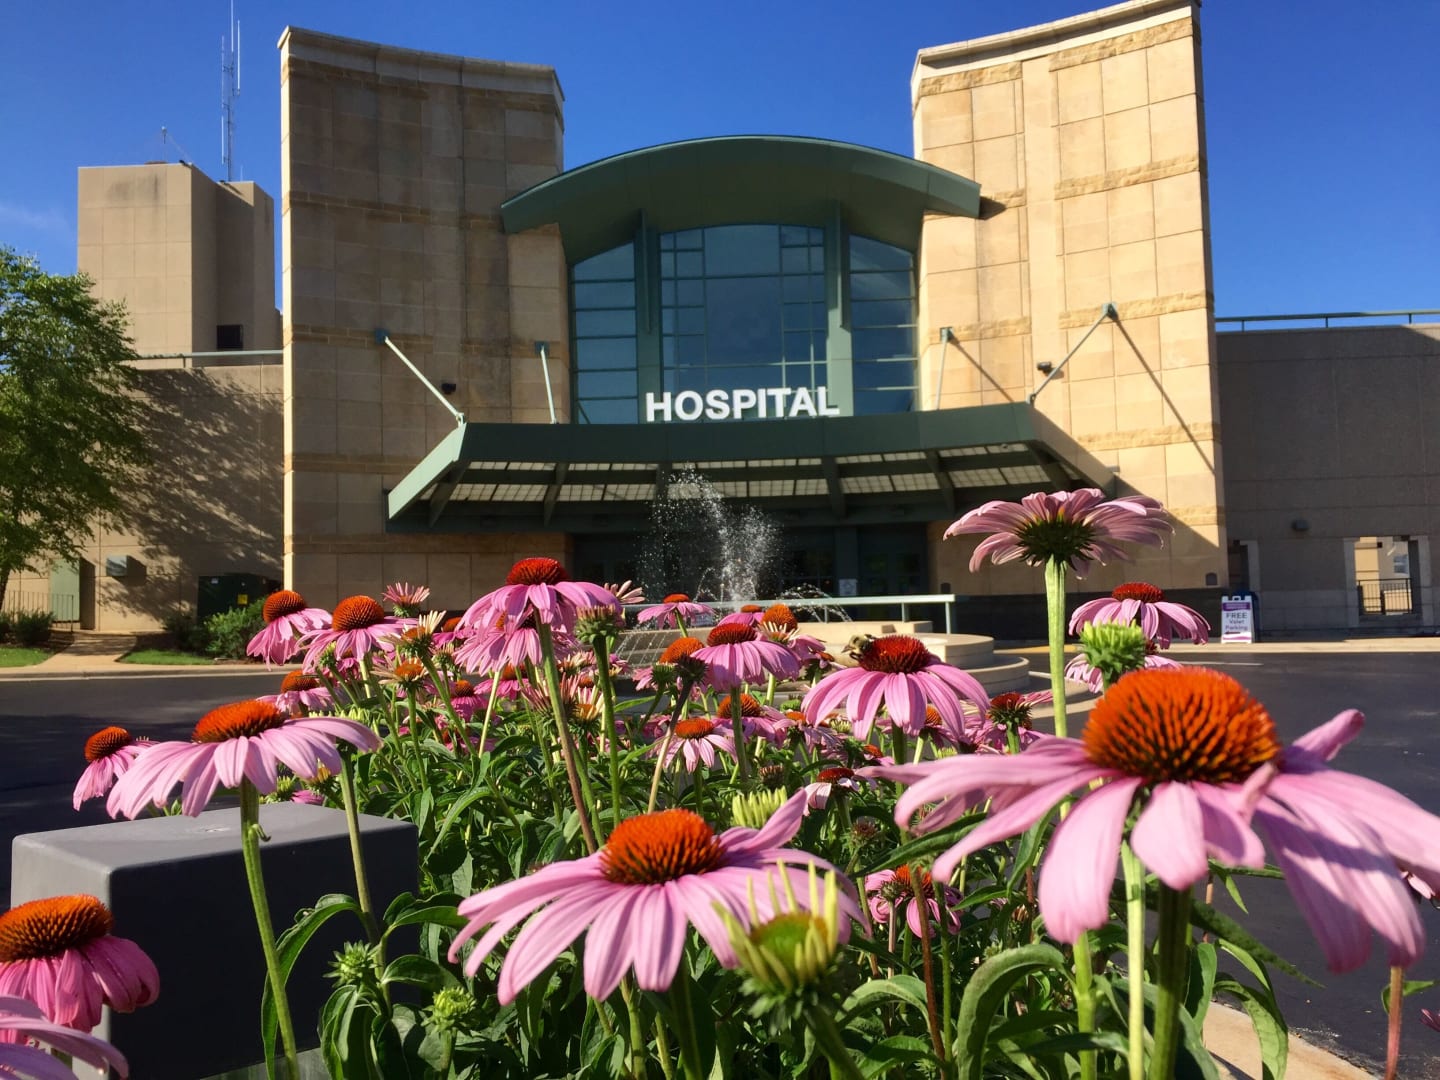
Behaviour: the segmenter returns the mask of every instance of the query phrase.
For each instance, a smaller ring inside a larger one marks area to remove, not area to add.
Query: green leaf
[[[1239,999],[1249,1015],[1259,1042],[1264,1080],[1282,1080],[1285,1074],[1288,1060],[1288,1028],[1273,995],[1267,990],[1258,990],[1226,975],[1216,980],[1215,988],[1216,994],[1228,994]]]
[[[399,901],[392,903],[385,916],[385,929],[382,936],[387,937],[398,928],[411,925],[431,924],[457,929],[465,926],[466,920],[457,913],[459,898],[453,894],[436,894],[422,902],[407,894],[411,906],[400,906]]]
[[[1405,980],[1402,985],[1402,1000],[1414,993],[1427,990],[1437,985],[1437,980]],[[1388,984],[1382,989],[1381,996],[1382,1008],[1388,1015],[1390,1008],[1390,988]]]
[[[1183,1006],[1179,1011],[1181,1039],[1175,1070],[1176,1080],[1219,1080],[1219,1071],[1213,1057],[1203,1043],[1203,1033],[1200,1025]]]
[[[1281,970],[1293,978],[1312,986],[1321,985],[1257,940],[1237,922],[1198,899],[1192,899],[1191,923],[1221,939],[1222,947],[1227,943],[1238,946],[1252,957]]]
[[[324,923],[336,915],[349,910],[359,915],[359,905],[352,897],[342,894],[328,894],[321,897],[314,907],[303,912],[296,924],[279,936],[277,946],[281,983],[288,983],[289,975],[305,946]],[[262,1035],[267,1071],[273,1078],[278,1028],[278,1017],[268,976],[264,981],[261,1004]]]
[[[1218,963],[1218,955],[1214,943],[1198,942],[1193,947],[1185,1008],[1195,1019],[1197,1023],[1203,1025],[1206,1010],[1212,997]]]
[[[845,1002],[838,1022],[843,1026],[845,1019],[883,999],[892,999],[922,1010],[928,1008],[924,983],[914,976],[900,974],[887,979],[873,979],[860,986]]]
[[[869,1046],[859,1064],[862,1074],[868,1077],[877,1077],[898,1065],[917,1062],[934,1062],[932,1046],[928,1040],[912,1036],[896,1035]]]
[[[382,976],[382,984],[387,986],[393,983],[400,983],[420,987],[427,990],[432,994],[447,987],[456,987],[460,985],[458,978],[443,966],[427,958],[416,955],[399,956],[389,963]]]
[[[957,1023],[958,1035],[955,1042],[954,1053],[957,1080],[981,1080],[990,1028],[1000,1007],[1006,999],[1015,982],[1037,971],[1055,970],[1068,979],[1069,973],[1064,956],[1054,946],[1035,944],[1000,953],[981,964],[970,978],[961,1001]]]

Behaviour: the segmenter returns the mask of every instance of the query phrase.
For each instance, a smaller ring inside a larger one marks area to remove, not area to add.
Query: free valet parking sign
[[[711,389],[703,395],[696,391],[649,393],[645,395],[645,419],[647,423],[681,421],[744,419],[749,412],[753,419],[840,416],[841,409],[828,403],[828,389],[823,386],[812,390],[806,387],[786,388],[743,388],[731,390]]]

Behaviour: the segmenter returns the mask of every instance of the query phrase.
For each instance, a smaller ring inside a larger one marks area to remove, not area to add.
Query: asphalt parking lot
[[[151,738],[183,737],[204,712],[216,705],[273,689],[278,674],[248,673],[69,679],[23,677],[0,680],[0,839],[6,844],[17,834],[106,821],[99,801],[73,812],[70,795],[83,766],[82,741],[98,727],[114,722]],[[1367,728],[1332,764],[1386,783],[1433,812],[1440,813],[1440,696],[1436,692],[1440,652],[1239,652],[1229,648],[1186,651],[1179,658],[1221,668],[1243,682],[1269,709],[1284,739],[1291,740],[1350,706],[1366,712]],[[1243,885],[1249,915],[1230,909],[1254,935],[1324,985],[1318,989],[1277,974],[1276,989],[1289,1024],[1312,1041],[1371,1069],[1383,1062],[1386,1026],[1379,999],[1389,973],[1378,953],[1363,969],[1343,976],[1330,976],[1283,883],[1251,880]],[[1439,987],[1409,1000],[1403,1043],[1402,1077],[1440,1077],[1440,1035],[1418,1023],[1419,1007],[1440,1008]],[[1411,979],[1440,978],[1440,911],[1423,911],[1430,951],[1408,974]],[[8,897],[9,859],[0,859],[0,890]]]

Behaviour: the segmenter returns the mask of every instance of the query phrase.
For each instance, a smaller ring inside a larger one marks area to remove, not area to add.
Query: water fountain
[[[653,501],[649,526],[640,558],[640,581],[649,596],[657,597],[676,592],[710,600],[746,600],[776,593],[781,549],[779,525],[754,505],[729,503],[714,483],[695,469],[689,468],[672,473],[664,496]]]

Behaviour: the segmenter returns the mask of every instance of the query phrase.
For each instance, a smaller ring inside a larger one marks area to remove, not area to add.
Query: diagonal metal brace
[[[387,346],[437,399],[453,417],[459,427],[467,423],[464,414],[452,406],[444,395],[397,346],[384,328],[376,328],[373,333],[377,343]]]
[[[1033,405],[1038,395],[1052,379],[1057,377],[1069,361],[1098,327],[1103,322],[1107,319],[1118,319],[1118,312],[1113,302],[1107,302],[1102,308],[1099,316],[1078,342],[1071,348],[1062,361],[1051,370],[1043,381],[1027,396],[1027,402]]]

